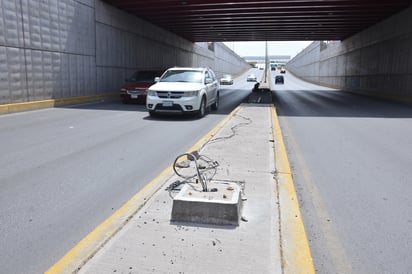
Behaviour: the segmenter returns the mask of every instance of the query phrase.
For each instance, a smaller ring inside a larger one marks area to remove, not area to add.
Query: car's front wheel
[[[206,112],[206,101],[205,97],[202,97],[201,103],[197,114],[198,118],[201,118],[205,116]]]
[[[219,96],[219,91],[216,96],[215,103],[211,105],[212,110],[217,110],[219,106],[219,99],[220,101]]]

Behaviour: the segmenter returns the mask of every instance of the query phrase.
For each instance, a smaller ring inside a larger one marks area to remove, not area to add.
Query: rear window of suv
[[[167,70],[164,75],[161,77],[160,82],[185,82],[202,83],[203,79],[203,73],[202,71],[194,70]]]

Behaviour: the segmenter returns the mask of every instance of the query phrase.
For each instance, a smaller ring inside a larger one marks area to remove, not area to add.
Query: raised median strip
[[[147,203],[120,232],[115,235],[95,256],[82,267],[79,273],[127,273],[131,272],[148,273],[282,273],[277,204],[276,185],[273,176],[274,166],[274,155],[271,126],[271,104],[243,104],[238,111],[217,133],[212,139],[201,146],[199,160],[202,156],[219,163],[212,181],[226,184],[223,190],[217,190],[227,202],[231,196],[225,191],[234,191],[235,187],[230,187],[229,182],[237,182],[244,191],[242,195],[243,206],[241,212],[242,217],[239,225],[214,224],[204,220],[173,221],[171,214],[174,200],[181,193],[175,187],[178,180],[182,180],[180,175],[191,176],[193,169],[187,170],[179,155],[177,159],[181,169],[177,170],[176,174],[164,183],[165,188],[155,193]],[[207,189],[211,192],[216,187],[208,183]],[[198,184],[185,181],[195,187],[201,184],[200,179]],[[193,188],[191,196],[196,196]],[[207,218],[214,217],[206,213]],[[191,153],[195,160],[195,153]]]

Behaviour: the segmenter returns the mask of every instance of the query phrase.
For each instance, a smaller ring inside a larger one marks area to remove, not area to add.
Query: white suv
[[[181,68],[177,67],[168,69],[160,78],[156,78],[157,83],[153,85],[148,89],[146,105],[150,115],[158,113],[195,113],[200,117],[204,117],[206,110],[210,105],[213,110],[217,110],[219,103],[219,86],[213,71],[207,68]]]

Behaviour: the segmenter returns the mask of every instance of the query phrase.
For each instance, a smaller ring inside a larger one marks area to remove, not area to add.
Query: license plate
[[[162,103],[163,107],[172,107],[173,106],[173,102],[171,101],[165,101]]]
[[[132,94],[131,97],[133,99],[137,99],[138,97],[138,95],[134,94]]]

